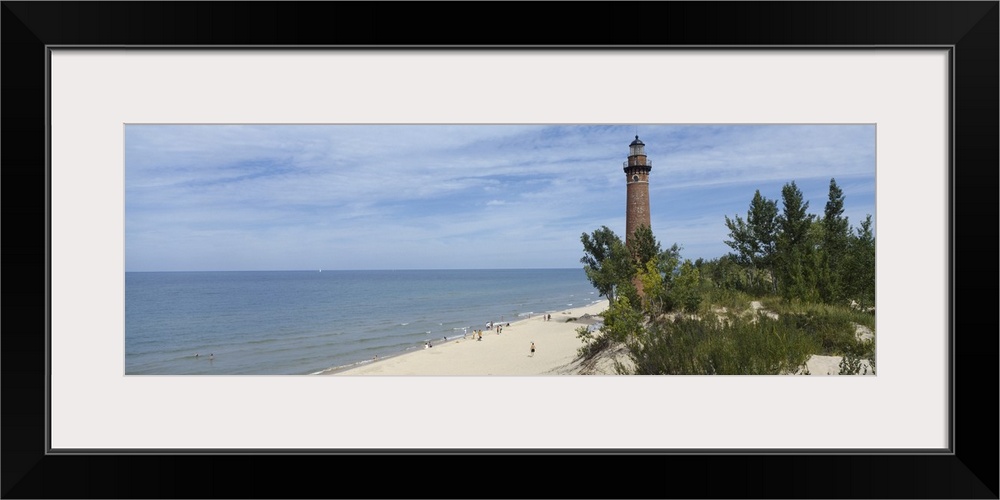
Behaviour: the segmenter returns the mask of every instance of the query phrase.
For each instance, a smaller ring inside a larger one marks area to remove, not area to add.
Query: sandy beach
[[[502,333],[486,330],[483,324],[482,340],[476,340],[470,331],[468,337],[447,342],[432,343],[432,347],[371,362],[361,366],[331,373],[340,376],[374,375],[403,376],[421,375],[436,376],[454,375],[461,376],[491,375],[510,376],[563,375],[581,373],[581,367],[575,362],[578,349],[583,345],[575,329],[602,321],[599,315],[608,308],[608,300],[587,306],[562,310],[550,313],[551,319],[546,321],[542,314],[504,324]],[[536,352],[531,352],[532,342]]]

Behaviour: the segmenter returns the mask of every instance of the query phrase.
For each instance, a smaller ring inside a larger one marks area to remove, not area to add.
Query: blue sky
[[[793,180],[809,202],[809,212],[822,215],[832,177],[845,193],[845,214],[856,228],[868,213],[875,217],[875,126],[869,125],[125,125],[125,269],[129,271],[228,270],[576,268],[583,254],[580,236],[605,225],[625,238],[625,177],[622,168],[631,141],[638,134],[653,165],[650,177],[651,226],[662,247],[679,244],[683,258],[716,258],[729,252],[724,217],[744,216],[755,191],[780,202],[781,186]]]

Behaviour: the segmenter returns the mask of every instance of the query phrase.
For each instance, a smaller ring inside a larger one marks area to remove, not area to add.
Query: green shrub
[[[706,322],[681,320],[675,323],[657,322],[651,325],[641,334],[631,338],[626,343],[630,357],[634,365],[634,374],[670,375],[675,374],[703,374],[701,363],[696,359],[695,348],[711,335],[710,327]]]
[[[707,288],[703,290],[703,300],[699,312],[704,313],[710,313],[713,309],[723,307],[731,311],[739,311],[747,309],[751,301],[756,300],[750,295],[740,291],[728,289],[716,288]]]
[[[581,326],[576,329],[577,337],[580,338],[584,345],[578,348],[577,355],[584,360],[588,360],[594,357],[604,349],[608,347],[609,343],[607,337],[603,335],[594,335],[587,326]]]
[[[598,336],[582,328],[585,345],[579,351],[586,360],[613,346],[626,346],[633,369],[628,369],[620,363],[615,365],[619,373],[652,374],[718,374],[749,375],[795,373],[812,354],[844,356],[841,371],[847,373],[863,372],[862,360],[870,360],[874,371],[874,341],[856,341],[855,329],[860,323],[874,331],[874,314],[836,305],[783,300],[773,296],[757,298],[740,291],[701,287],[701,301],[694,316],[650,315],[634,308],[627,294],[619,297],[604,314],[605,322]],[[760,300],[767,311],[777,314],[777,319],[759,311],[754,316],[745,314],[752,300]],[[727,310],[722,314],[716,313],[721,307]]]
[[[712,315],[701,319],[682,319],[672,323],[664,321],[649,325],[642,334],[626,342],[636,374],[685,374],[706,375],[711,374],[744,375],[777,374],[793,372],[806,361],[815,348],[814,342],[800,330],[784,328],[783,323],[760,316],[755,322],[731,317],[725,325]]]
[[[777,321],[781,323],[783,330],[792,330],[797,331],[813,339],[819,350],[815,354],[830,355],[841,355],[855,343],[854,328],[850,323],[839,318],[817,313],[806,313],[802,314],[786,314],[780,315]]]
[[[760,299],[765,308],[776,313],[784,329],[793,329],[801,331],[814,339],[819,349],[815,354],[830,355],[843,355],[856,345],[855,324],[862,324],[874,330],[874,316],[868,313],[854,311],[846,307],[815,303],[806,303],[795,301],[787,302],[771,297]]]
[[[849,349],[847,349],[839,366],[840,368],[839,374],[844,375],[855,375],[859,374],[863,375],[867,374],[867,369],[862,364],[862,360],[868,360],[872,374],[875,375],[875,342],[871,339],[867,339],[855,342]]]

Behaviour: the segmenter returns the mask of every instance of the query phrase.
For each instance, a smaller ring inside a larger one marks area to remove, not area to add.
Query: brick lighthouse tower
[[[648,178],[653,164],[647,158],[644,148],[644,144],[636,135],[634,141],[630,143],[628,160],[623,164],[627,184],[626,219],[626,245],[636,230],[643,225],[650,227],[649,190]]]

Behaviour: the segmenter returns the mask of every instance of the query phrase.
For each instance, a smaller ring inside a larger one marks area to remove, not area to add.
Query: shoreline
[[[602,299],[586,306],[558,310],[504,323],[501,333],[483,328],[481,340],[474,340],[475,332],[437,344],[431,343],[432,347],[397,354],[340,367],[330,367],[313,375],[360,376],[376,375],[387,376],[415,375],[420,376],[521,376],[574,374],[579,371],[574,365],[578,350],[584,343],[577,337],[576,328],[601,322],[600,314],[608,309],[608,299]],[[532,354],[530,348],[533,341],[537,350]],[[546,322],[545,314],[552,318]]]

